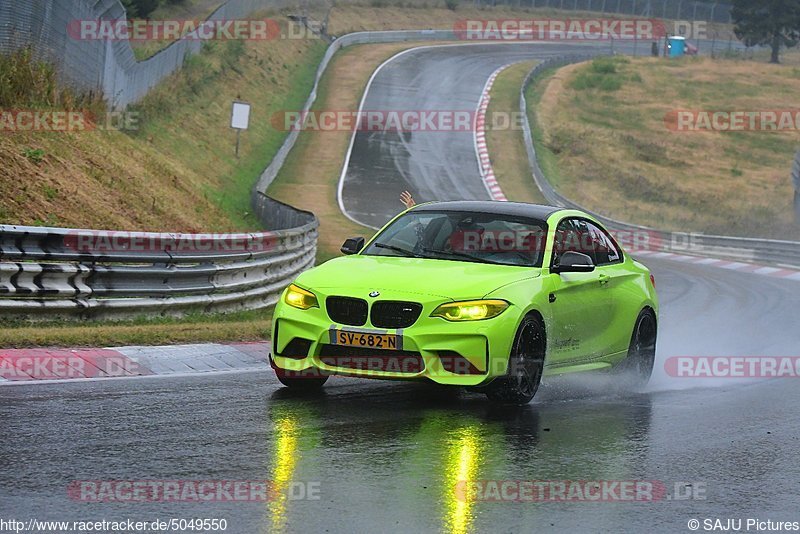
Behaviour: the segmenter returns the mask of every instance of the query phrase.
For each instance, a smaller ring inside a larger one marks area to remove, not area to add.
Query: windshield
[[[501,214],[445,211],[411,211],[398,218],[375,238],[361,254],[376,256],[402,256],[496,264],[515,266],[541,267],[547,226],[543,221],[529,218]]]

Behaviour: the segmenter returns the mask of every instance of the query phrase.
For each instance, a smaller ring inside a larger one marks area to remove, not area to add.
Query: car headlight
[[[502,300],[475,300],[449,303],[443,304],[436,308],[431,315],[433,317],[440,317],[450,321],[470,321],[487,319],[496,317],[509,307],[509,303]]]
[[[303,310],[315,307],[319,307],[317,298],[314,294],[293,284],[291,284],[285,293],[284,302],[290,306]]]

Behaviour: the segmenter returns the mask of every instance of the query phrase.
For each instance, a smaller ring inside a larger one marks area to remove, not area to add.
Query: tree
[[[790,47],[796,46],[800,37],[800,0],[733,0],[732,16],[735,26],[734,31],[737,37],[745,42],[746,46],[765,45],[771,46],[772,51],[770,63],[779,63],[779,53],[781,46]]]

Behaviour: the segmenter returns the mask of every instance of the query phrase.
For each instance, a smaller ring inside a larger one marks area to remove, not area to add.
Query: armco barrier
[[[800,266],[800,242],[792,241],[707,235],[703,234],[682,234],[651,229],[646,227],[625,223],[586,209],[558,193],[547,179],[539,166],[534,147],[525,94],[532,81],[545,70],[570,64],[589,60],[601,54],[594,55],[566,56],[548,59],[536,65],[527,76],[521,89],[519,103],[521,116],[523,117],[523,134],[534,181],[549,204],[583,210],[590,213],[611,229],[634,233],[643,233],[655,239],[650,240],[662,251],[686,253],[707,256],[762,262],[795,267]],[[800,164],[795,165],[796,173]]]
[[[164,234],[137,232],[102,232],[85,230],[11,226],[0,226],[0,315],[51,319],[57,317],[102,319],[135,317],[141,315],[179,315],[192,311],[235,311],[271,306],[296,275],[315,264],[318,221],[313,214],[296,210],[262,195],[255,206],[268,231],[254,233],[230,234]]]

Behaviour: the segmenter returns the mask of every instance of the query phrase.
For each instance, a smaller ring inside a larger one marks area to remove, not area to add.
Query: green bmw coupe
[[[507,202],[456,201],[421,204],[401,213],[370,239],[349,238],[341,248],[344,255],[301,274],[284,292],[274,314],[270,362],[280,381],[291,388],[319,388],[333,374],[385,379],[428,380],[445,385],[473,387],[485,392],[492,401],[520,404],[531,401],[545,375],[591,371],[618,371],[621,379],[643,386],[649,379],[655,359],[658,302],[654,279],[647,268],[627,255],[604,227],[587,213],[553,207]]]

